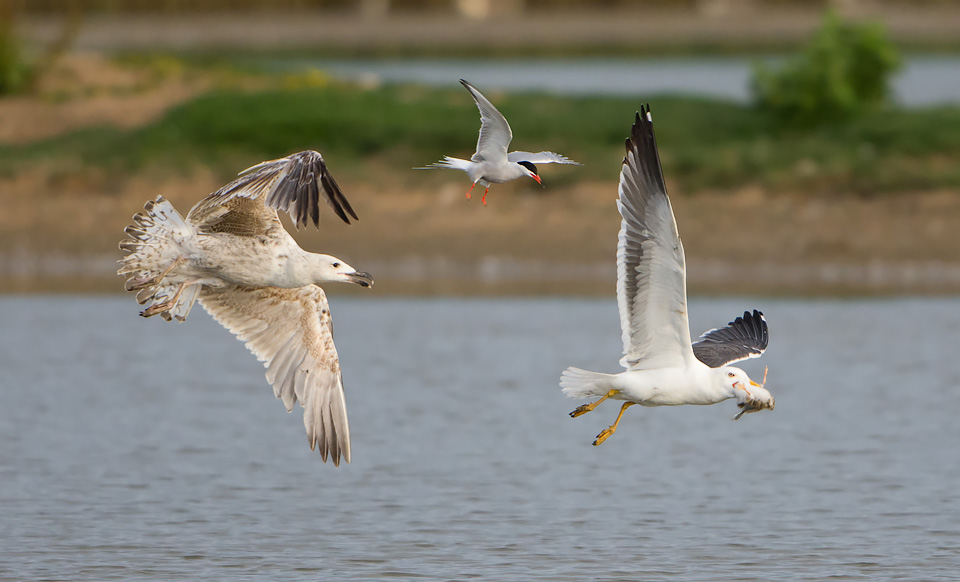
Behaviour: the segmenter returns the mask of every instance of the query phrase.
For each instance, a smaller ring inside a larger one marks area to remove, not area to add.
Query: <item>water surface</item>
[[[622,59],[614,58],[451,59],[435,58],[405,59],[293,59],[269,62],[268,68],[284,70],[320,69],[339,77],[361,82],[416,83],[438,86],[456,86],[459,78],[465,78],[482,90],[543,91],[565,95],[613,95],[645,98],[664,93],[699,95],[746,101],[750,98],[750,81],[755,58],[734,56],[730,57],[669,57]],[[910,107],[960,103],[960,57],[912,55],[905,57],[903,69],[894,75],[891,86],[895,101]],[[782,59],[764,58],[776,67]]]
[[[139,318],[133,297],[0,297],[0,579],[141,580],[252,578],[256,579],[353,580],[404,577],[438,580],[592,580],[949,579],[960,566],[960,465],[958,458],[960,395],[960,300],[808,301],[737,299],[691,301],[694,333],[728,322],[745,308],[762,308],[770,320],[772,344],[764,358],[743,366],[756,378],[767,363],[778,407],[731,423],[735,404],[655,409],[630,408],[615,436],[598,448],[590,442],[617,415],[615,403],[573,420],[566,415],[578,402],[563,398],[556,383],[565,365],[616,372],[620,346],[615,303],[610,300],[414,300],[332,297],[353,439],[353,463],[336,469],[308,450],[299,408],[289,415],[267,386],[261,365],[198,307],[183,325]]]

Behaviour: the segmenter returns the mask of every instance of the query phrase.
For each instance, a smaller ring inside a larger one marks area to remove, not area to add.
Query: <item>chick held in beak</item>
[[[763,382],[759,384],[749,379],[750,389],[741,388],[738,394],[738,406],[742,410],[731,420],[739,420],[744,414],[756,412],[767,409],[773,410],[775,406],[775,400],[771,393],[765,387],[766,379],[768,370],[765,369]]]

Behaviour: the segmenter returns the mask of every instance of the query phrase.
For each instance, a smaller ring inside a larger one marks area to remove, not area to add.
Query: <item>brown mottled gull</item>
[[[289,212],[297,227],[311,222],[319,227],[319,204],[321,196],[345,223],[357,217],[317,151],[304,151],[282,159],[265,162],[242,172],[239,178],[198,202],[184,219],[162,195],[146,203],[145,212],[137,213],[120,248],[128,253],[120,262],[118,274],[127,276],[126,290],[137,291],[138,302],[147,306],[140,314],[184,321],[196,299],[223,326],[236,335],[267,368],[266,377],[289,412],[298,400],[304,408],[304,422],[311,449],[318,448],[324,463],[329,455],[337,466],[341,457],[350,462],[350,439],[339,360],[334,343],[328,301],[319,283],[337,281],[372,286],[373,278],[335,257],[303,251],[279,221],[278,210]]]

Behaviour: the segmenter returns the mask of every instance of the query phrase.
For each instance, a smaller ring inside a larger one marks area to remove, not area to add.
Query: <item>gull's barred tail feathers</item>
[[[161,195],[149,202],[144,205],[144,211],[133,215],[134,224],[127,226],[124,231],[130,237],[120,242],[119,248],[128,254],[119,261],[118,275],[128,276],[124,289],[137,292],[137,302],[146,306],[141,315],[148,317],[154,314],[149,311],[151,307],[172,300],[179,288],[179,284],[169,283],[164,278],[175,263],[188,249],[189,242],[196,234],[194,228],[188,224],[174,207]],[[168,321],[175,318],[181,322],[188,316],[200,290],[201,284],[186,285],[173,308],[160,312],[161,317]]]
[[[560,383],[563,393],[572,398],[582,398],[594,396],[603,396],[609,390],[603,385],[605,380],[613,377],[613,375],[597,372],[590,371],[574,367],[569,367],[562,373]]]

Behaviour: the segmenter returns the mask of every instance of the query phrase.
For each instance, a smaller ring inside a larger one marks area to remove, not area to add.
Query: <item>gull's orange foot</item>
[[[584,404],[579,406],[573,411],[569,413],[570,418],[575,418],[588,412],[592,411],[594,408],[591,404],[593,403]]]
[[[600,445],[616,431],[620,421],[626,409],[637,403],[627,401],[623,404],[619,413],[614,423],[609,427],[598,434],[592,445],[596,446]]]
[[[593,443],[594,446],[598,446],[610,437],[616,431],[615,427],[609,427],[599,433]]]

